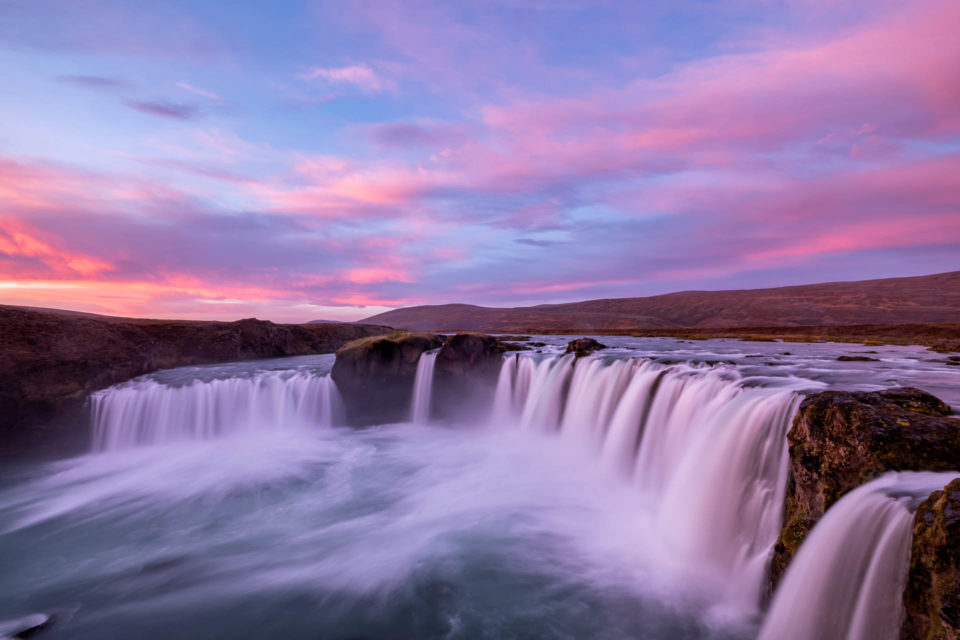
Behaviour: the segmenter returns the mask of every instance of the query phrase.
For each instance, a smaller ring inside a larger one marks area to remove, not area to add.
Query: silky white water
[[[45,632],[52,638],[390,638],[645,638],[660,640],[756,638],[762,618],[759,595],[769,554],[780,525],[787,468],[785,434],[801,392],[840,384],[874,388],[911,382],[910,374],[894,379],[886,362],[839,364],[823,345],[792,345],[757,360],[741,343],[682,343],[619,338],[620,348],[577,361],[554,351],[506,356],[489,409],[450,425],[430,422],[433,361],[421,360],[413,390],[411,422],[359,430],[343,427],[339,395],[329,377],[330,356],[190,368],[160,373],[100,392],[90,401],[95,435],[91,454],[56,462],[0,467],[0,623],[50,613],[59,622]],[[889,350],[898,370],[941,380],[955,371],[938,369],[907,349]],[[897,586],[876,578],[855,602],[896,597]],[[879,577],[891,556],[879,537],[867,563]],[[812,610],[827,605],[811,596],[794,596]],[[766,637],[807,640],[782,629]],[[629,345],[644,346],[642,358]]]
[[[913,524],[913,512],[930,493],[942,488],[960,473],[901,472],[887,474],[850,492],[830,508],[805,541],[786,572],[763,626],[758,640],[895,640],[903,617],[902,594],[909,566]]]
[[[435,362],[438,352],[434,351],[424,353],[419,357],[414,383],[411,416],[411,422],[421,424],[429,422],[431,406]]]
[[[497,384],[493,415],[495,425],[509,424],[521,430],[553,434],[594,455],[596,464],[633,486],[663,538],[657,559],[663,572],[692,580],[711,601],[711,613],[727,619],[742,620],[757,615],[767,562],[780,529],[788,464],[786,433],[800,397],[789,388],[751,386],[734,367],[678,364],[667,367],[642,358],[576,358],[570,355],[537,358],[521,353],[506,359]]]
[[[181,386],[172,386],[149,379],[137,380],[93,394],[91,399],[94,451],[105,451],[162,444],[174,441],[204,440],[249,430],[291,428],[315,426],[328,427],[340,422],[342,411],[339,395],[329,375],[316,375],[306,372],[264,372],[251,377],[197,381]]]

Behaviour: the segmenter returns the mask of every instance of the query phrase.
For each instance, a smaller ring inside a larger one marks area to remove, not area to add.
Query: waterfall
[[[340,399],[335,385],[328,375],[318,376],[303,372],[264,372],[251,377],[198,381],[182,386],[169,386],[148,378],[139,379],[98,392],[91,396],[94,451],[107,451],[179,441],[208,439],[237,432],[303,426],[332,426],[341,418]]]
[[[505,358],[496,387],[492,418],[497,425],[551,433],[594,452],[598,463],[632,483],[652,509],[669,554],[680,565],[697,568],[697,582],[722,595],[724,611],[756,613],[769,557],[780,528],[789,465],[786,434],[800,398],[792,390],[751,386],[735,368],[722,365],[661,365],[645,359],[592,357],[576,360],[572,355],[544,357],[514,354]]]
[[[422,353],[419,359],[414,383],[411,416],[411,422],[421,424],[429,423],[431,405],[434,369],[438,351]]]
[[[926,472],[891,472],[850,492],[829,509],[804,542],[788,569],[777,591],[758,640],[892,640],[896,638],[904,615],[901,598],[909,566],[913,524],[913,512],[930,493],[943,487],[959,474]]]

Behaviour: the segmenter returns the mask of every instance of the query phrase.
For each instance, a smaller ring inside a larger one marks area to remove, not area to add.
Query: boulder
[[[847,492],[887,471],[940,471],[960,469],[960,420],[949,417],[950,407],[932,395],[914,388],[898,388],[874,392],[827,391],[808,396],[801,404],[788,437],[790,461],[790,479],[788,484],[783,528],[776,544],[771,566],[771,583],[776,584],[804,538],[828,508]]]
[[[941,491],[934,492],[919,507],[915,516],[910,568],[903,598],[906,616],[900,634],[901,640],[960,640],[960,478],[951,482]]]
[[[444,336],[430,333],[410,332],[395,332],[390,334],[365,338],[348,343],[337,351],[332,376],[344,400],[348,423],[358,426],[401,421],[408,419],[413,386],[419,359],[424,352],[439,348],[444,344]]]
[[[569,342],[565,353],[575,353],[577,358],[583,357],[594,351],[606,348],[608,348],[593,338],[587,338],[585,337]]]
[[[875,362],[879,360],[873,357],[858,355],[850,356],[852,355],[841,355],[836,358],[837,361],[846,362]]]

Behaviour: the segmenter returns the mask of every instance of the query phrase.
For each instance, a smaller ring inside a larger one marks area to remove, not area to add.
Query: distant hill
[[[372,316],[361,321],[414,330],[509,332],[609,331],[639,329],[710,328],[960,322],[960,271],[925,276],[829,283],[762,289],[719,291],[687,291],[648,297],[605,299],[571,303],[508,308],[495,308],[464,304],[451,304],[402,308]]]

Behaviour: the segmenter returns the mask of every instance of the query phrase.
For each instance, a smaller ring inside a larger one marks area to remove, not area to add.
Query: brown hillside
[[[591,300],[582,302],[509,308],[494,308],[457,304],[403,308],[370,317],[363,321],[414,330],[469,330],[491,332],[561,331],[567,329],[579,331],[625,331],[638,329],[771,327],[960,322],[960,271],[934,275],[849,282],[839,282],[764,289],[723,291],[688,291],[648,297]]]

